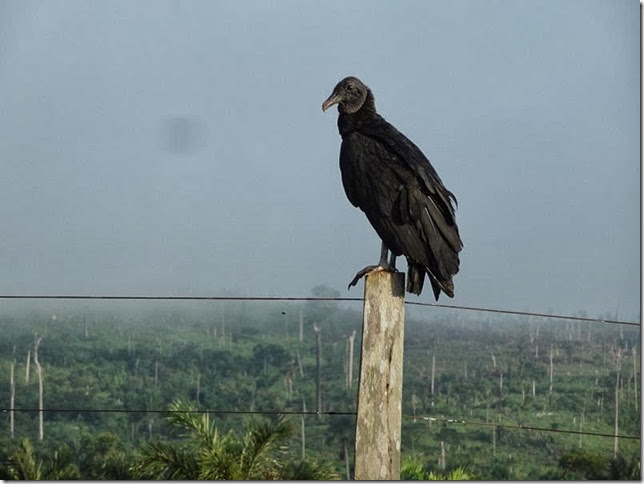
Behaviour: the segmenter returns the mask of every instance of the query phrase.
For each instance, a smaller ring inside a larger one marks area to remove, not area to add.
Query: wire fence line
[[[365,300],[361,297],[290,297],[268,296],[138,296],[116,295],[0,295],[0,300],[121,300],[144,301],[205,301],[294,302],[323,301],[346,302],[361,302]],[[188,410],[138,409],[86,409],[52,408],[41,409],[27,408],[0,408],[0,413],[98,413],[157,414],[188,413],[222,415],[295,415],[304,417],[309,416],[355,416],[357,412],[329,411],[324,412],[276,410],[261,411],[229,410]],[[401,415],[404,419],[414,421],[472,426],[502,427],[507,429],[531,431],[561,433],[633,440],[640,440],[641,436],[625,435],[618,435],[607,433],[537,427],[520,424],[475,421],[457,418],[444,418],[410,415]],[[430,307],[535,317],[632,326],[641,326],[639,322],[624,321],[602,318],[596,318],[479,307],[409,301],[404,302],[408,305],[413,306]]]
[[[188,414],[233,415],[287,415],[307,417],[318,416],[356,416],[357,412],[349,411],[324,411],[320,412],[309,411],[271,410],[261,411],[245,410],[216,410],[204,409],[200,410],[192,409],[173,410],[149,409],[89,409],[49,408],[40,410],[32,408],[0,408],[0,412],[5,413],[13,412],[22,413],[114,413],[167,414],[175,414],[179,413]],[[502,427],[506,429],[560,433],[632,440],[641,440],[640,436],[613,434],[608,433],[572,430],[566,429],[556,429],[520,424],[514,424],[499,422],[487,422],[454,418],[420,416],[403,414],[402,418],[416,422],[441,423],[468,426]]]
[[[252,296],[147,296],[105,295],[0,295],[0,300],[130,300],[137,301],[156,300],[179,301],[266,301],[298,301],[302,302],[310,301],[361,302],[365,300],[360,297],[298,297]],[[452,309],[481,312],[489,312],[493,313],[579,321],[632,326],[641,326],[640,322],[624,321],[603,318],[593,318],[577,316],[542,313],[471,306],[467,306],[409,301],[405,301],[406,305]]]
[[[536,427],[522,424],[511,424],[499,422],[491,422],[473,421],[460,419],[456,419],[415,416],[409,415],[403,415],[403,418],[417,420],[441,423],[457,424],[477,426],[502,427],[509,429],[518,429],[530,431],[536,431],[562,433],[570,434],[595,436],[636,440],[640,440],[641,436],[619,435],[606,433],[582,431],[562,429],[556,429],[540,427]]]

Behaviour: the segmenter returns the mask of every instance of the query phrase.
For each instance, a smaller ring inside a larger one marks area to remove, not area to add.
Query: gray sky
[[[456,297],[439,302],[534,311],[616,313],[623,319],[640,318],[639,4],[636,0],[286,1],[3,1],[0,5],[0,223],[0,292],[4,294],[256,295],[306,296],[316,284],[326,284],[349,296],[362,296],[362,285],[348,293],[345,286],[359,268],[378,261],[379,241],[363,214],[349,204],[342,189],[338,164],[339,145],[335,109],[323,114],[320,105],[340,78],[355,74],[373,89],[378,111],[424,151],[459,202],[457,219],[465,246],[455,284]],[[428,289],[419,300],[434,301]]]

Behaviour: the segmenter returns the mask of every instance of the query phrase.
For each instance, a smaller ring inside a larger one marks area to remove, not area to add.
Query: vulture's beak
[[[334,92],[323,102],[322,106],[322,110],[325,111],[330,107],[340,102],[341,101],[341,97],[338,93]]]

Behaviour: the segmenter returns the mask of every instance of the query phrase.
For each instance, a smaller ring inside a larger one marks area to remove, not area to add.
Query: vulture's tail
[[[454,297],[454,288],[452,278],[446,281],[440,281],[423,266],[412,261],[408,260],[407,291],[420,296],[424,283],[425,275],[426,273],[429,278],[436,301],[438,301],[441,291],[451,298]]]

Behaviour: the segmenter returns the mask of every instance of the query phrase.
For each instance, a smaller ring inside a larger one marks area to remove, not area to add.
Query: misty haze
[[[334,84],[345,75],[358,75],[373,89],[379,111],[422,149],[460,203],[456,215],[464,244],[453,304],[571,314],[582,309],[593,316],[608,312],[624,320],[639,320],[639,30],[637,2],[454,2],[354,3],[350,9],[341,2],[177,2],[17,2],[5,1],[0,8],[2,121],[0,200],[3,234],[0,254],[1,294],[214,295],[218,294],[304,296],[317,284],[325,284],[348,296],[361,296],[361,289],[344,290],[357,269],[376,262],[380,241],[362,213],[345,200],[338,165],[339,138],[334,117],[318,108]]]

